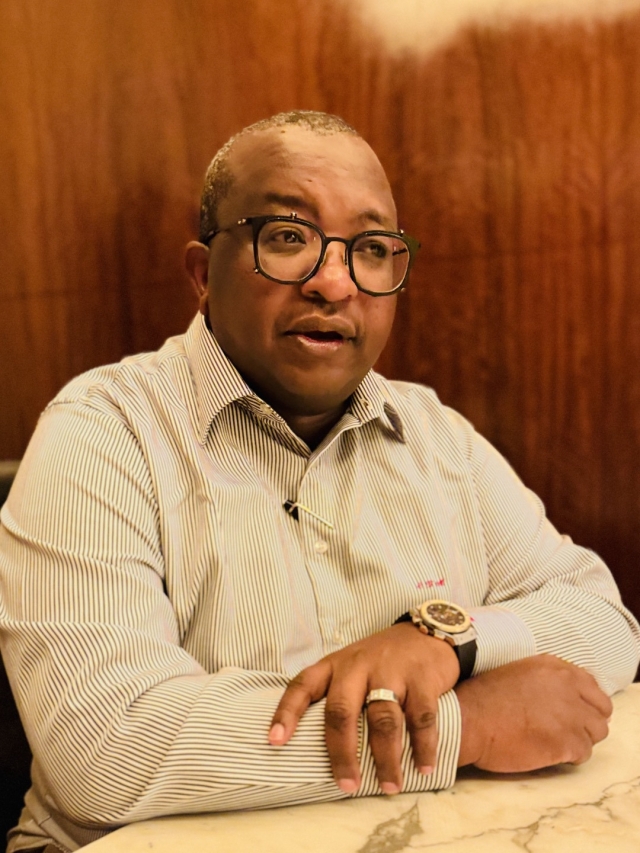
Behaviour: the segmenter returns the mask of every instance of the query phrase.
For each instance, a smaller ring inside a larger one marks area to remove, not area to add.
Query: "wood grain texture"
[[[640,615],[640,370],[640,13],[608,21],[469,27],[429,55],[390,55],[341,2],[288,0],[285,8],[268,0],[81,0],[6,0],[0,7],[0,235],[0,457],[20,457],[41,409],[67,379],[83,370],[159,344],[167,335],[183,331],[196,307],[182,270],[182,246],[195,234],[200,183],[209,158],[228,136],[246,124],[285,108],[313,108],[339,113],[356,126],[377,150],[391,178],[405,228],[424,243],[411,285],[400,301],[396,330],[379,366],[389,375],[430,383],[502,450],[529,485],[542,496],[556,525],[607,558],[628,602]]]

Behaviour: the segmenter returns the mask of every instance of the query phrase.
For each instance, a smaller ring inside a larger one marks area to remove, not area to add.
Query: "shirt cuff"
[[[477,636],[477,652],[473,675],[477,675],[511,662],[535,655],[536,651],[535,638],[527,625],[519,616],[505,608],[493,606],[492,607],[468,608]]]
[[[456,693],[452,690],[441,696],[438,703],[438,713],[437,717],[438,737],[437,762],[433,773],[428,776],[420,775],[415,766],[408,735],[405,729],[401,764],[403,776],[403,792],[420,792],[444,789],[452,786],[455,781],[461,741],[461,715]],[[376,770],[368,740],[368,728],[365,713],[361,717],[359,753],[362,781],[356,796],[368,796],[381,794],[376,775]]]

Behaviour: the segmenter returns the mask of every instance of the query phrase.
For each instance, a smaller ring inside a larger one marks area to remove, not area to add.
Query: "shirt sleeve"
[[[324,741],[323,702],[309,708],[290,744],[277,748],[266,743],[269,723],[288,680],[281,673],[229,668],[210,674],[180,645],[180,630],[166,587],[159,514],[152,477],[137,439],[116,409],[108,413],[87,403],[53,403],[41,418],[3,512],[0,533],[0,625],[5,663],[32,750],[55,807],[72,823],[104,828],[160,815],[272,806],[344,798],[333,782]],[[451,785],[455,778],[461,721],[454,693],[441,697],[439,720],[439,762],[433,777],[421,777],[412,767],[408,742],[404,750],[405,790],[427,790]],[[377,792],[373,765],[365,734],[361,732],[362,795]]]
[[[560,535],[546,517],[544,506],[538,497],[526,488],[503,457],[460,416],[451,411],[450,415],[458,425],[471,467],[475,485],[488,566],[488,590],[482,607],[471,609],[477,634],[478,651],[474,675],[533,654],[549,653],[585,668],[593,674],[603,690],[611,694],[625,687],[634,679],[640,655],[640,631],[637,621],[622,604],[619,592],[610,571],[593,551],[575,545],[569,537]]]

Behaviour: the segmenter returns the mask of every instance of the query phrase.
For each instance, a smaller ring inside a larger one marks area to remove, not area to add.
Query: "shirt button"
[[[340,631],[335,631],[334,635],[333,636],[333,640],[335,644],[341,644],[343,641],[343,636]]]
[[[325,554],[328,550],[329,547],[327,542],[324,540],[317,540],[314,546],[316,553],[321,554]]]

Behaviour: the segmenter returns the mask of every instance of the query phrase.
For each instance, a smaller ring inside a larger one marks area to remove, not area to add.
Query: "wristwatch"
[[[456,604],[444,600],[432,599],[424,602],[399,618],[395,623],[411,621],[424,633],[445,641],[451,645],[458,659],[460,667],[459,681],[467,679],[471,676],[475,663],[477,647],[475,630],[471,623],[471,617],[463,608]]]

